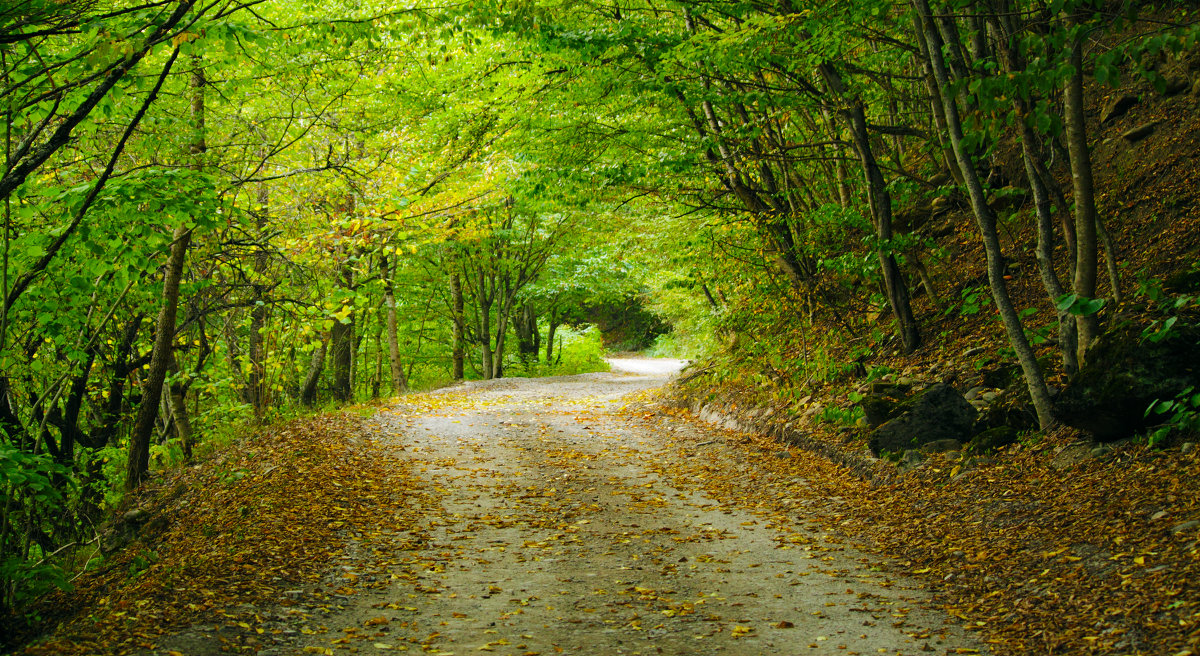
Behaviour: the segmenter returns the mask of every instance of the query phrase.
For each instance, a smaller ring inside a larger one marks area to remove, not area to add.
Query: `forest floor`
[[[364,419],[323,424],[324,439],[297,425],[249,440],[221,459],[192,468],[189,479],[161,482],[141,499],[156,536],[116,557],[54,604],[81,610],[26,653],[129,653],[166,655],[420,652],[436,654],[836,654],[992,653],[979,631],[941,610],[911,562],[897,562],[861,549],[837,525],[847,501],[828,490],[862,488],[862,482],[820,457],[713,427],[653,403],[653,393],[682,362],[615,361],[613,374],[478,382],[396,400]]]

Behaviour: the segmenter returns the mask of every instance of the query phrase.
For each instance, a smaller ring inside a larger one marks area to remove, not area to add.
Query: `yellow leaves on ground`
[[[252,609],[264,599],[279,599],[284,591],[304,587],[318,580],[332,557],[341,549],[343,530],[367,537],[381,533],[379,505],[393,494],[407,494],[412,484],[401,462],[385,462],[387,457],[350,438],[361,433],[361,420],[351,415],[327,415],[270,427],[211,459],[143,489],[134,503],[147,511],[159,530],[142,532],[140,541],[115,554],[106,567],[79,577],[74,593],[59,593],[56,605],[88,609],[88,616],[65,621],[55,637],[28,650],[29,654],[78,654],[91,656],[131,652],[169,627],[192,623],[233,627],[239,634],[235,641],[248,649],[263,644],[265,620]],[[392,504],[408,514],[389,516],[387,531],[401,529],[412,521],[421,508],[414,498],[411,504]],[[152,551],[156,558],[143,561],[137,577],[128,576],[136,558]],[[342,586],[336,594],[354,594],[356,589]],[[343,581],[353,584],[358,576],[349,574]],[[300,633],[315,632],[305,625]]]

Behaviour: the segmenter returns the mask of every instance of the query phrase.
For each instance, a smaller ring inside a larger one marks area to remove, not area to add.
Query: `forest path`
[[[828,503],[824,498],[805,498],[803,479],[763,481],[763,489],[797,510],[783,514],[748,498],[742,503],[710,497],[705,487],[723,479],[747,476],[746,455],[733,434],[638,407],[639,394],[664,383],[682,362],[616,361],[613,374],[477,382],[403,400],[368,421],[371,442],[406,461],[427,492],[418,528],[379,540],[362,539],[328,581],[331,602],[306,619],[274,653],[419,652],[447,655],[487,652],[516,655],[587,654],[861,654],[976,653],[977,645],[939,614],[920,607],[929,596],[907,580],[888,578],[886,566],[844,543],[841,536],[804,517],[803,507]]]

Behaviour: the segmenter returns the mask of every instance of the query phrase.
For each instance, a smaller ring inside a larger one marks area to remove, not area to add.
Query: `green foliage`
[[[32,455],[0,441],[0,485],[6,505],[5,514],[8,522],[20,525],[39,515],[63,513],[66,508],[66,498],[62,488],[71,486],[70,470],[44,454]],[[0,536],[0,615],[54,588],[67,589],[69,585],[62,565],[37,544],[31,544],[18,533],[5,530]],[[15,511],[17,516],[8,516]]]
[[[956,303],[952,303],[943,311],[943,315],[948,316],[955,313],[959,316],[969,316],[976,315],[989,305],[992,300],[987,286],[969,286],[962,289]]]
[[[1148,446],[1156,446],[1163,443],[1173,432],[1194,434],[1200,432],[1200,392],[1193,387],[1188,387],[1180,392],[1172,399],[1161,399],[1153,401],[1147,408],[1144,414],[1148,418],[1155,415],[1164,424],[1147,435]]]
[[[1105,306],[1105,300],[1097,298],[1089,298],[1076,294],[1069,293],[1059,297],[1056,301],[1056,306],[1059,311],[1064,311],[1076,316],[1089,316],[1097,313]]]
[[[862,407],[855,405],[847,409],[831,406],[823,407],[819,413],[814,417],[816,421],[837,426],[854,426],[864,416]]]
[[[606,352],[603,343],[603,336],[595,325],[587,325],[581,329],[568,326],[560,327],[556,334],[556,347],[553,362],[532,362],[524,365],[518,361],[514,361],[515,370],[509,370],[512,376],[554,376],[609,371],[609,366],[605,360]]]

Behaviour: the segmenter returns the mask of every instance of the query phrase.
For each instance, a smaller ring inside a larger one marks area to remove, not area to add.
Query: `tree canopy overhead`
[[[938,345],[946,317],[965,319],[990,302],[1042,429],[1057,422],[1050,385],[1075,377],[1131,285],[1105,225],[1116,218],[1094,173],[1095,121],[1084,102],[1131,78],[1171,96],[1185,91],[1197,45],[1195,22],[1182,7],[1088,0],[895,2],[482,0],[475,2],[14,0],[0,7],[0,111],[4,133],[2,265],[0,271],[0,471],[6,497],[0,523],[0,611],[64,581],[59,550],[84,540],[95,518],[159,464],[186,458],[234,421],[269,421],[294,406],[360,400],[460,379],[563,371],[565,340],[586,340],[583,325],[618,316],[624,345],[758,359],[757,382],[800,387],[855,364],[818,358],[816,343],[857,342],[908,354]],[[974,277],[942,290],[928,270],[955,261],[946,237],[980,245],[960,262]],[[1029,260],[1033,285],[1014,279],[1016,260]],[[1030,243],[1012,236],[1020,215],[1032,226]]]

